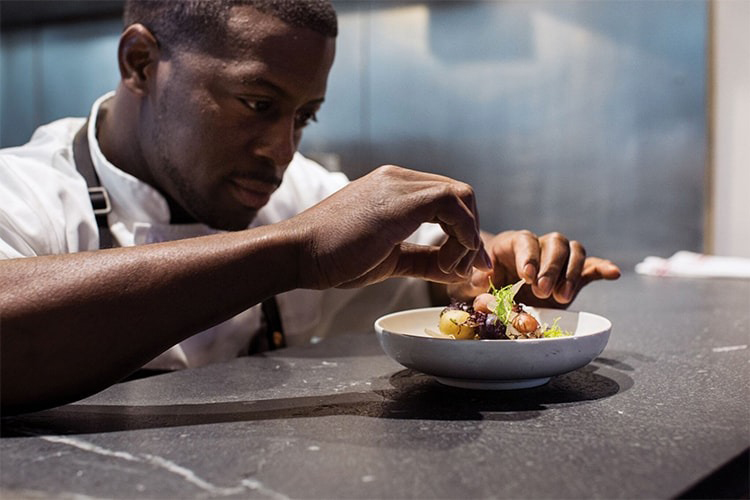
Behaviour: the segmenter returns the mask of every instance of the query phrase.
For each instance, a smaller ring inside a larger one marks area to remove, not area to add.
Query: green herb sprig
[[[510,284],[498,289],[490,282],[490,288],[489,292],[496,298],[496,305],[493,311],[496,316],[505,324],[507,325],[510,319],[510,314],[515,304],[514,297],[524,282],[521,280],[513,284]]]

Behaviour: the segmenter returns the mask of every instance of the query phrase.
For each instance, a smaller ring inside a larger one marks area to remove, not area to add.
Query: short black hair
[[[337,16],[334,8],[330,0],[125,0],[123,18],[125,27],[135,23],[140,23],[150,30],[162,45],[197,47],[208,50],[221,45],[224,40],[230,10],[234,7],[245,5],[253,7],[259,11],[273,16],[289,24],[310,29],[329,37],[336,37],[338,33]]]

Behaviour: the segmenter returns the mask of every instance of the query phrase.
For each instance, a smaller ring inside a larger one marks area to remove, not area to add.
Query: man
[[[259,302],[278,295],[284,323],[316,322],[327,303],[316,290],[354,289],[395,277],[411,277],[449,285],[448,294],[466,299],[486,290],[490,277],[498,285],[524,278],[530,285],[525,301],[565,306],[591,280],[617,278],[620,270],[608,260],[586,257],[582,246],[555,233],[538,238],[526,230],[493,236],[480,232],[473,192],[468,185],[439,176],[386,165],[351,183],[295,153],[303,131],[323,102],[335,45],[336,15],[328,1],[281,0],[176,2],[128,1],[118,53],[121,80],[116,92],[95,102],[89,120],[65,119],[38,129],[29,144],[0,152],[0,269],[1,399],[4,413],[34,410],[73,401],[101,390],[143,366],[177,368],[225,359],[246,351],[260,325]],[[113,206],[107,222],[118,248],[99,250],[99,233],[81,170],[90,161]]]

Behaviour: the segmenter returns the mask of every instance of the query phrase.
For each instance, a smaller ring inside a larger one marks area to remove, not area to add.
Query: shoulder
[[[78,177],[72,155],[72,147],[73,137],[86,120],[82,118],[65,118],[50,123],[37,128],[28,142],[19,146],[0,149],[0,159],[3,163],[3,171],[21,177],[40,175],[44,177]]]
[[[0,198],[3,202],[0,206],[0,256],[15,257],[69,252],[89,249],[88,225],[93,218],[85,182],[75,168],[71,147],[73,137],[85,120],[81,118],[69,118],[53,122],[36,130],[28,143],[20,146],[0,150]]]

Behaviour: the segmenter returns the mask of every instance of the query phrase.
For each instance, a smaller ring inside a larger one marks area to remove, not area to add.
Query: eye
[[[241,101],[250,109],[255,112],[262,113],[267,111],[271,108],[272,104],[270,100],[258,99],[242,98]]]
[[[295,125],[299,128],[305,127],[311,122],[317,122],[317,117],[315,111],[299,111],[295,118]]]

